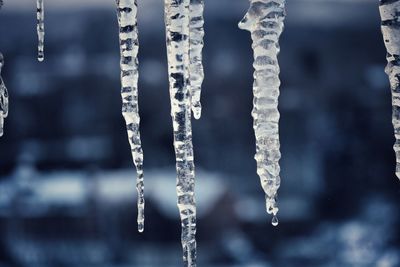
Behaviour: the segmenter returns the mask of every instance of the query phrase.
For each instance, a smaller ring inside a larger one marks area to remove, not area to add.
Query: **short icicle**
[[[3,136],[4,128],[4,120],[8,115],[8,92],[6,87],[1,76],[1,72],[4,65],[4,58],[2,53],[0,53],[0,137]]]
[[[38,61],[42,62],[44,59],[44,37],[45,33],[44,18],[44,0],[37,0],[37,24],[38,44]]]
[[[202,60],[202,51],[204,44],[204,14],[204,0],[190,0],[190,84],[192,109],[193,113],[195,119],[200,119],[202,110],[201,101],[200,102],[202,85],[204,78],[204,72]]]
[[[385,44],[387,51],[387,59],[388,63],[385,70],[389,77],[392,95],[392,121],[394,128],[396,142],[395,140],[394,150],[396,155],[396,175],[400,180],[400,0],[380,0],[380,13],[382,21],[382,27],[381,27]]]
[[[138,215],[137,220],[139,233],[144,231],[144,207],[145,203],[144,196],[143,158],[143,151],[141,145],[140,133],[139,129],[140,121],[138,99],[138,53],[139,47],[137,23],[137,0],[116,0],[117,8],[117,14],[119,26],[120,52],[121,56],[120,60],[121,78],[122,113],[125,119],[130,146],[133,160],[136,167],[137,175],[137,186],[138,198],[137,202],[138,210]]]
[[[165,12],[166,34],[169,74],[171,106],[171,114],[173,121],[174,143],[176,158],[178,207],[180,215],[182,229],[181,238],[183,250],[184,267],[192,267],[196,266],[196,214],[195,189],[194,159],[193,152],[191,122],[191,99],[189,70],[190,66],[189,50],[190,8],[189,9],[190,0],[165,0]]]
[[[281,155],[280,151],[279,130],[279,121],[280,115],[278,109],[278,102],[280,82],[279,77],[280,70],[277,57],[280,49],[279,44],[279,38],[283,30],[285,14],[285,0],[250,0],[250,7],[247,13],[243,19],[239,24],[239,28],[250,31],[253,42],[252,46],[254,54],[254,76],[253,93],[254,95],[252,115],[254,120],[254,127],[256,139],[256,153],[255,158],[257,162],[257,172],[260,177],[261,183],[266,195],[266,208],[268,213],[273,215],[272,224],[277,227],[278,221],[276,216],[278,211],[277,200],[277,194],[280,184],[280,169],[279,162]]]

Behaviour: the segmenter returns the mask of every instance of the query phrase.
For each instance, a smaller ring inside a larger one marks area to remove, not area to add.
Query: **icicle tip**
[[[139,233],[143,233],[144,231],[144,223],[138,223],[138,231]]]
[[[193,113],[193,117],[197,120],[199,120],[201,117],[202,113],[202,109],[201,104],[197,104],[199,105],[194,105],[192,108]]]

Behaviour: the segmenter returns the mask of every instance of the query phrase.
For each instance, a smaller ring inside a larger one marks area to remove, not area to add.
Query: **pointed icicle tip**
[[[250,25],[249,21],[247,17],[247,14],[238,24],[239,29],[250,31]]]

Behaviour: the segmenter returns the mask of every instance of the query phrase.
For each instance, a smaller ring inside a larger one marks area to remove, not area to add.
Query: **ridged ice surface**
[[[380,0],[380,11],[382,22],[382,31],[387,52],[387,59],[388,63],[385,71],[388,74],[391,86],[392,96],[392,103],[393,113],[392,121],[394,128],[396,142],[395,140],[394,150],[396,155],[396,176],[400,179],[400,0]]]
[[[174,141],[174,145],[176,157],[178,205],[181,221],[182,231],[181,238],[183,249],[183,254],[184,266],[196,266],[196,242],[195,238],[196,230],[196,221],[195,184],[194,165],[191,124],[191,101],[189,75],[190,62],[189,55],[189,46],[190,0],[165,0],[165,12],[166,34],[169,72],[170,93],[171,103],[171,114],[173,121]]]
[[[194,115],[195,119],[199,119],[201,115],[202,108],[200,98],[201,100],[201,93],[202,85],[204,78],[204,73],[202,59],[202,51],[204,44],[203,37],[204,39],[204,19],[203,15],[204,11],[204,0],[191,0],[190,3],[190,81],[192,110]]]
[[[0,137],[3,136],[4,128],[4,120],[8,115],[8,92],[6,87],[1,76],[1,72],[4,65],[4,58],[1,52],[0,54]]]
[[[44,60],[44,37],[45,33],[44,24],[44,0],[37,0],[37,24],[38,44],[38,61],[40,61],[40,62]]]
[[[138,209],[138,215],[137,220],[139,233],[144,231],[144,207],[145,203],[144,196],[143,158],[143,151],[141,145],[140,133],[139,128],[140,121],[138,101],[138,55],[139,45],[137,23],[137,0],[116,0],[117,6],[117,12],[119,27],[120,49],[121,57],[120,61],[121,75],[121,79],[122,113],[126,123],[127,130],[132,156],[137,172],[137,183],[138,199],[137,203]]]
[[[285,14],[285,0],[251,0],[249,9],[239,26],[242,29],[250,31],[253,42],[252,46],[254,53],[254,78],[253,91],[254,97],[252,114],[254,121],[253,125],[256,138],[256,153],[255,158],[257,162],[257,172],[261,180],[262,186],[266,194],[266,208],[268,213],[273,215],[272,224],[275,226],[279,224],[276,215],[278,211],[277,200],[277,192],[280,185],[280,169],[279,162],[281,155],[280,151],[279,130],[279,121],[280,115],[278,109],[278,102],[280,82],[279,77],[280,70],[277,57],[279,52],[279,38],[283,30]]]

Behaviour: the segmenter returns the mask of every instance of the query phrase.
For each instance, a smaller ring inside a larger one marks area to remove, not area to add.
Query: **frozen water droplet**
[[[274,226],[278,226],[279,222],[278,218],[276,217],[278,216],[273,216],[272,221],[272,225]]]

